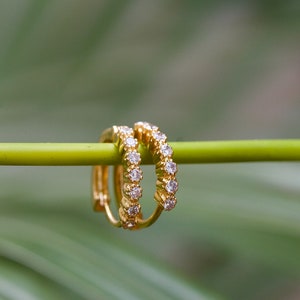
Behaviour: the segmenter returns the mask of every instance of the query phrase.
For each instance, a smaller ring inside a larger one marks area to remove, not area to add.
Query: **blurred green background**
[[[129,125],[142,119],[159,125],[172,141],[268,138],[299,138],[300,80],[300,1],[177,1],[21,0],[2,0],[0,6],[0,142],[95,142],[102,130],[114,124]],[[163,214],[155,225],[138,233],[112,228],[106,221],[104,215],[92,212],[90,196],[90,167],[0,167],[0,299],[11,299],[271,299],[300,300],[300,166],[296,163],[252,163],[181,166],[178,174],[180,185],[178,205],[174,211]],[[153,167],[145,167],[143,206],[149,214],[153,208],[154,176]]]

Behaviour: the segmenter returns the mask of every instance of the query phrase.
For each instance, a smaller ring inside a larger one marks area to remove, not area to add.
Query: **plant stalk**
[[[246,162],[271,161],[300,161],[300,140],[242,140],[240,141],[216,141],[172,142],[169,143],[172,147],[174,151],[174,161],[180,164],[219,163]],[[111,165],[120,164],[121,158],[116,148],[113,144],[105,143],[0,143],[0,165],[46,166],[56,166],[60,165],[71,166],[104,164],[105,165]],[[152,159],[146,149],[141,147],[140,150],[143,164],[152,164]]]

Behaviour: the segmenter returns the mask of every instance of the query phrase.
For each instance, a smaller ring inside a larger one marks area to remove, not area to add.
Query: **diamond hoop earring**
[[[117,147],[122,158],[122,165],[115,166],[114,178],[116,201],[119,214],[119,221],[114,217],[110,207],[110,198],[108,188],[108,166],[94,166],[93,171],[93,206],[95,211],[104,211],[106,214],[110,223],[117,227],[122,227],[126,229],[138,229],[150,226],[158,219],[163,210],[169,211],[174,208],[177,202],[175,195],[178,188],[178,184],[175,175],[177,172],[177,164],[172,160],[173,153],[172,149],[166,141],[167,139],[166,135],[161,132],[158,127],[146,122],[137,122],[134,126],[134,130],[126,126],[115,126],[103,132],[100,138],[99,142],[113,142]],[[157,203],[157,207],[149,218],[143,219],[139,200],[142,195],[142,190],[140,183],[143,177],[140,167],[141,158],[138,152],[138,145],[139,143],[145,146],[149,151],[156,166],[156,174],[157,178],[156,185],[156,191],[154,197]]]
[[[93,167],[92,176],[93,202],[93,207],[95,211],[101,211],[105,212],[108,219],[111,224],[117,227],[123,226],[125,228],[133,229],[137,223],[137,218],[141,216],[139,199],[142,195],[142,189],[139,184],[142,177],[142,172],[139,166],[141,161],[140,156],[137,150],[138,146],[138,142],[134,137],[133,129],[126,126],[114,126],[103,132],[98,142],[113,142],[118,149],[122,157],[122,166],[118,167],[122,169],[122,174],[115,175],[115,192],[117,196],[117,206],[120,211],[127,213],[128,217],[125,222],[114,217],[110,205],[110,195],[108,185],[109,167],[104,165],[98,165]],[[126,199],[120,199],[121,190],[125,190],[127,195]]]
[[[146,122],[137,122],[134,126],[135,135],[139,142],[146,146],[152,155],[153,161],[156,167],[156,173],[157,179],[156,186],[156,190],[154,198],[163,209],[167,211],[172,210],[175,206],[177,202],[175,195],[178,188],[178,184],[175,176],[177,172],[177,166],[175,162],[173,162],[173,151],[171,147],[167,142],[167,138],[165,134],[161,132],[157,126],[150,124]]]

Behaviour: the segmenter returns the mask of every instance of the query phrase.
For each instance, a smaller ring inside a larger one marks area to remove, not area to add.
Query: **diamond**
[[[137,143],[136,139],[132,137],[128,137],[127,139],[126,137],[125,143],[127,146],[132,147],[136,146],[137,144]]]
[[[143,127],[147,130],[155,130],[153,131],[158,130],[158,127],[152,124],[147,122],[143,122]]]
[[[138,164],[139,163],[141,159],[140,157],[140,153],[138,153],[134,151],[133,152],[129,152],[127,157],[130,163],[134,164]]]
[[[169,180],[166,185],[166,187],[165,187],[167,192],[171,193],[175,193],[176,192],[178,188],[178,184],[176,180]]]
[[[167,161],[165,165],[165,170],[167,173],[172,175],[176,173],[177,169],[177,167],[176,163],[175,163],[171,161]]]
[[[142,191],[141,187],[137,186],[135,187],[134,187],[130,190],[129,194],[131,198],[136,200],[137,199],[141,197]]]
[[[160,150],[164,157],[165,156],[169,156],[173,154],[173,151],[171,147],[167,144],[162,144],[160,148]]]
[[[152,134],[154,138],[158,141],[165,141],[166,139],[167,138],[165,134],[161,132],[153,132],[153,134]]]
[[[126,224],[126,228],[131,229],[133,229],[135,227],[136,223],[133,221],[127,221]]]
[[[163,204],[164,208],[165,211],[169,211],[173,209],[174,208],[176,204],[176,200],[172,198],[168,198],[168,200],[167,198]]]
[[[132,181],[136,182],[141,180],[142,178],[142,171],[138,168],[134,168],[136,169],[132,169],[129,173],[129,176],[131,180]]]
[[[127,211],[128,215],[132,217],[133,216],[135,216],[139,213],[140,209],[138,205],[134,205],[134,206],[129,207]]]
[[[149,124],[147,122],[139,121],[134,124],[137,126],[143,126],[143,127]]]
[[[124,127],[120,127],[120,129],[119,129],[121,133],[131,135],[129,134],[133,134],[133,129],[126,126],[122,126]]]

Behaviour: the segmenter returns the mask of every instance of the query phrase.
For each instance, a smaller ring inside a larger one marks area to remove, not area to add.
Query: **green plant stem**
[[[195,142],[169,142],[174,151],[174,161],[183,164],[210,163],[240,162],[267,161],[300,161],[300,140],[246,140],[242,141],[217,141]],[[112,165],[120,163],[121,158],[116,148],[113,144],[101,143],[0,143],[0,165],[57,165],[92,165],[101,164]],[[146,149],[140,148],[143,164],[152,164],[152,159]]]

